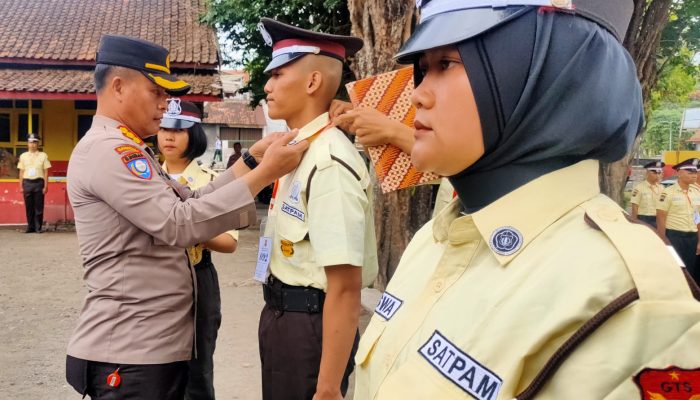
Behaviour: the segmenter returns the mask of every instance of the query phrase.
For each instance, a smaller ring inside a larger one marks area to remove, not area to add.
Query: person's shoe
[[[40,234],[44,232],[45,231],[41,229],[36,231],[35,232],[35,233]]]
[[[26,229],[24,233],[35,233],[36,231],[32,229]]]

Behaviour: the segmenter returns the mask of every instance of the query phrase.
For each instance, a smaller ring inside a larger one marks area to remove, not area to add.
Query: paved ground
[[[49,232],[42,234],[24,234],[15,230],[0,229],[0,331],[0,399],[56,400],[81,398],[64,382],[65,348],[74,325],[85,293],[75,233],[69,232]],[[215,383],[218,399],[260,399],[260,381],[257,342],[257,328],[259,313],[263,305],[260,289],[250,278],[253,274],[257,243],[257,230],[242,231],[240,249],[232,255],[214,254],[214,262],[219,272],[221,287],[223,320],[215,356]],[[363,329],[370,315],[364,311],[361,323]],[[350,392],[346,398],[353,398]]]

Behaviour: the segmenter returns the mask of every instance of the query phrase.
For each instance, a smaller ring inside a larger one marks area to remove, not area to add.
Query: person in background
[[[230,168],[242,155],[241,150],[242,150],[241,145],[241,143],[237,142],[235,142],[233,146],[234,152],[229,158],[227,164],[226,168]]]
[[[19,170],[19,187],[20,191],[23,195],[25,206],[27,222],[27,227],[24,233],[42,233],[44,205],[45,196],[48,190],[48,175],[51,164],[46,153],[38,150],[40,138],[37,134],[31,133],[28,138],[28,151],[20,155],[17,167]]]
[[[631,213],[632,218],[640,220],[656,227],[656,204],[659,196],[664,189],[659,183],[663,174],[664,163],[660,161],[655,161],[645,164],[646,173],[646,179],[635,186],[632,193],[631,202],[632,206]]]
[[[222,162],[222,141],[221,141],[219,136],[217,136],[215,143],[215,150],[213,158],[211,165],[213,166],[216,162]]]
[[[212,261],[211,252],[233,253],[237,248],[238,233],[235,229],[221,234],[205,242],[188,248],[188,257],[195,270],[197,284],[196,335],[196,357],[189,361],[189,373],[184,399],[193,400],[215,400],[213,378],[213,359],[218,331],[221,323],[221,304],[218,274]],[[174,180],[194,190],[204,187],[217,177],[217,173],[200,165],[194,160],[204,154],[207,144],[206,135],[201,126],[201,113],[195,104],[174,98],[168,100],[169,106],[161,122],[161,128],[157,135],[158,147],[165,160],[162,168]]]

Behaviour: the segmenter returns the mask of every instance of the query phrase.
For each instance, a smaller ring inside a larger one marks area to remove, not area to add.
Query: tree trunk
[[[657,57],[662,33],[669,20],[669,14],[672,0],[634,0],[634,12],[624,43],[637,67],[637,72],[642,88],[642,92],[646,111],[649,111],[649,102],[652,90],[656,86],[658,79]],[[628,175],[629,165],[637,150],[642,133],[641,132],[632,150],[624,159],[608,164],[601,164],[600,173],[601,191],[622,205],[624,199],[623,194]]]
[[[415,4],[412,0],[349,0],[348,7],[352,24],[351,34],[364,39],[364,47],[356,56],[351,67],[358,79],[392,70],[397,68],[393,58],[402,43],[409,37],[414,24]],[[375,215],[375,225],[379,258],[379,274],[375,286],[382,291],[393,274],[406,247],[415,232],[431,218],[432,186],[428,185],[386,194],[381,193],[380,185],[375,185],[374,207]]]

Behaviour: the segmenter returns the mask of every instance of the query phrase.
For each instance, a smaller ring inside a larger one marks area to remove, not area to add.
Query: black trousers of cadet
[[[278,306],[268,302],[262,310],[259,325],[259,347],[261,360],[263,400],[311,400],[316,390],[322,350],[322,334],[323,326],[322,311],[313,313],[280,311]],[[354,360],[360,333],[356,333],[355,340],[341,384],[341,394],[345,395],[348,388],[348,380],[355,367]]]
[[[655,228],[656,228],[656,217],[654,216],[652,216],[638,215],[638,219],[650,225]]]
[[[187,382],[185,400],[215,400],[215,395],[213,381],[213,359],[218,333],[221,323],[221,305],[220,290],[217,272],[211,260],[209,251],[205,249],[202,261],[195,266],[195,271],[197,279],[197,300],[196,341],[197,357],[189,361],[189,377]]]
[[[117,364],[89,361],[67,356],[67,382],[82,395],[87,395],[93,400],[183,400],[187,379],[187,361],[162,364],[136,365],[128,364]],[[112,387],[107,384],[108,376],[118,369],[121,382],[117,387]]]
[[[32,232],[41,231],[43,224],[44,202],[44,196],[43,192],[44,186],[44,179],[42,178],[29,180],[30,179],[22,179],[23,196],[25,204],[25,208],[27,221],[27,231]]]
[[[696,259],[697,237],[697,232],[685,232],[667,229],[665,234],[685,265],[689,273],[697,282]]]

